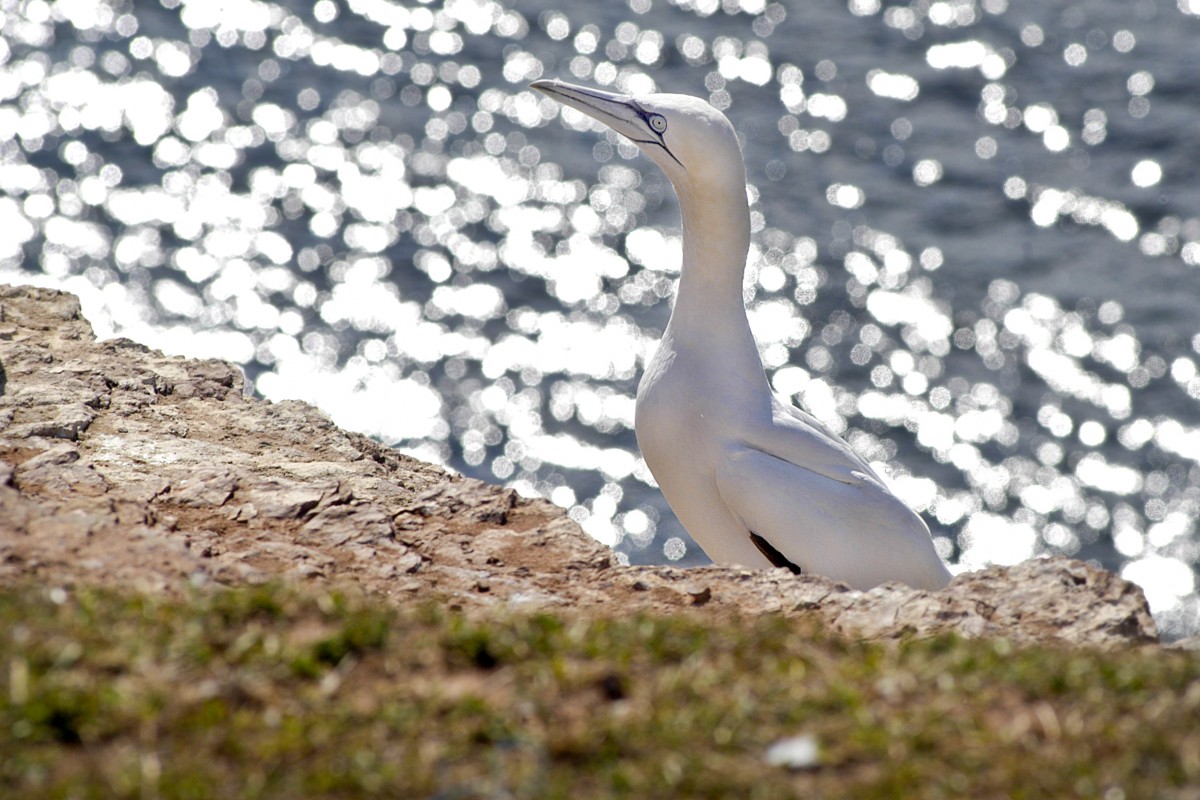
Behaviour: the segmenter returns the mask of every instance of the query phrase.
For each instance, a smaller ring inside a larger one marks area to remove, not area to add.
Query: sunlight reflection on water
[[[766,0],[631,0],[627,5],[567,4],[558,10],[480,0],[405,5],[379,0],[285,4],[254,0],[129,2],[14,0],[0,5],[0,278],[58,285],[80,294],[101,335],[125,335],[170,352],[242,362],[262,396],[312,400],[338,421],[423,457],[553,499],[592,535],[635,561],[703,561],[659,496],[631,436],[635,382],[664,325],[682,253],[670,186],[628,142],[525,88],[528,81],[551,75],[633,92],[665,88],[699,94],[729,113],[744,136],[754,237],[744,291],[772,385],[849,439],[931,523],[939,551],[965,569],[1055,552],[1095,559],[1145,586],[1159,622],[1175,634],[1200,630],[1195,568],[1200,560],[1200,332],[1193,305],[1200,283],[1200,219],[1190,94],[1200,22],[1197,4],[1154,2],[1061,10],[1000,0],[889,5],[863,0],[799,12]]]

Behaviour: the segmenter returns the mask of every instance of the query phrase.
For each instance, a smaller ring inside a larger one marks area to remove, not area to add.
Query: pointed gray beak
[[[667,147],[662,135],[651,126],[651,119],[660,115],[647,111],[632,96],[613,93],[589,87],[578,86],[555,79],[534,81],[530,87],[565,105],[569,106],[601,122],[645,149],[647,145],[660,149],[681,167],[683,166]]]
[[[575,85],[554,79],[533,81],[530,87],[565,105],[569,106],[603,123],[617,132],[633,140],[645,139],[651,131],[645,121],[644,115],[631,96]]]

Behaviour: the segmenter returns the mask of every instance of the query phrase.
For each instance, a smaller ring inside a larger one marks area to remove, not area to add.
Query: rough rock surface
[[[28,287],[0,286],[0,584],[33,578],[51,586],[103,585],[172,592],[205,585],[235,585],[276,579],[354,584],[397,603],[432,598],[467,608],[547,608],[605,614],[701,608],[701,613],[819,615],[845,634],[873,638],[956,631],[969,636],[1003,636],[1018,642],[1051,641],[1104,647],[1156,641],[1155,628],[1141,589],[1109,573],[1069,559],[1048,559],[958,576],[949,588],[933,594],[893,584],[863,593],[820,578],[731,568],[624,567],[547,501],[523,499],[510,490],[453,475],[335,426],[321,412],[302,402],[271,403],[243,396],[242,373],[227,363],[168,357],[127,340],[96,341],[73,295]]]

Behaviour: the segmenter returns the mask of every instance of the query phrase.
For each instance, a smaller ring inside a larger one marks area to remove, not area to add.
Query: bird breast
[[[696,465],[706,460],[706,452],[710,437],[704,432],[709,421],[703,395],[696,392],[690,381],[688,368],[680,363],[670,340],[665,337],[646,369],[638,388],[635,416],[635,433],[644,459],[660,485],[673,482],[672,477],[686,464]]]
[[[756,410],[762,412],[752,390],[763,379],[760,374],[757,379],[731,374],[724,359],[711,359],[704,348],[689,348],[682,352],[675,347],[674,337],[667,333],[646,369],[638,388],[635,422],[635,432],[643,457],[659,484],[665,488],[679,474],[715,469],[720,449],[732,439],[742,438]]]

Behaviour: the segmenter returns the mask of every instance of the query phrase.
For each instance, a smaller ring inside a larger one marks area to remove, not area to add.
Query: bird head
[[[734,192],[744,195],[745,171],[737,135],[731,123],[720,111],[699,98],[676,94],[652,94],[635,97],[571,84],[556,80],[539,80],[530,85],[534,89],[601,122],[634,143],[661,168],[681,195]]]

